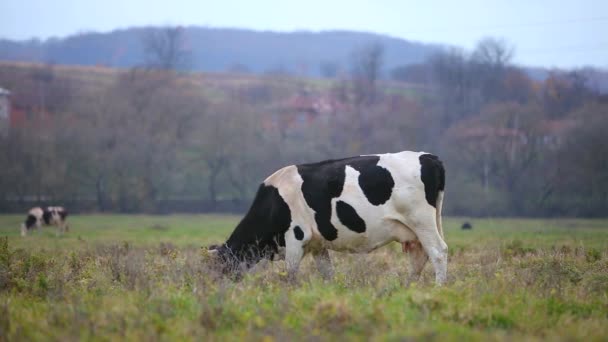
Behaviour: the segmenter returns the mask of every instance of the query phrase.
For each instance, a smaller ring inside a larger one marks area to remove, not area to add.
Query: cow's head
[[[227,243],[220,245],[212,245],[208,247],[208,253],[216,263],[223,274],[232,275],[239,277],[242,273],[255,265],[262,259],[266,258],[272,260],[276,252],[276,249],[269,246],[265,246],[261,248],[258,244],[239,248],[229,247]]]
[[[252,262],[247,260],[242,254],[237,251],[233,251],[226,243],[221,245],[212,245],[208,247],[208,252],[214,262],[214,266],[224,275],[230,276],[240,280],[243,272],[251,266]]]

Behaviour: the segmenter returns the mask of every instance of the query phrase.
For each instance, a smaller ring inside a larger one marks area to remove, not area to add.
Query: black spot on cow
[[[470,230],[474,227],[473,226],[470,222],[466,221],[461,225],[461,229],[464,230]]]
[[[43,220],[46,225],[50,225],[51,223],[52,216],[52,212],[46,209],[44,209],[43,212],[43,217],[42,215]]]
[[[421,179],[424,185],[425,191],[425,197],[428,203],[434,207],[436,207],[437,198],[438,198],[439,191],[444,191],[445,183],[445,171],[442,163],[437,156],[430,154],[424,154],[419,157],[421,168]]]
[[[344,159],[322,161],[317,163],[297,165],[298,171],[303,180],[302,191],[307,204],[315,211],[315,220],[320,233],[327,240],[332,241],[337,238],[338,232],[331,222],[331,200],[341,195],[344,186],[346,165],[351,166],[360,173],[358,182],[369,202],[375,205],[383,204],[390,199],[394,185],[394,181],[389,171],[382,167],[378,166],[379,156],[358,156]]]
[[[224,245],[220,246],[217,250],[222,258],[230,267],[240,262],[245,262],[249,267],[263,258],[272,259],[279,246],[285,246],[284,235],[287,231],[291,223],[291,211],[276,187],[262,184],[259,188],[250,209],[235,229]]]
[[[309,207],[315,211],[315,220],[318,229],[322,236],[327,240],[332,241],[337,238],[337,230],[330,221],[331,215],[331,199],[339,196],[342,192],[344,184],[346,159],[339,160],[330,160],[318,163],[297,165],[297,170],[303,180],[301,189],[304,197]]]
[[[352,206],[345,202],[341,201],[337,201],[336,206],[336,212],[339,219],[341,223],[349,229],[353,231],[358,233],[362,233],[366,231],[366,225],[364,220],[358,215],[356,211]]]
[[[387,169],[377,165],[380,158],[379,156],[362,156],[348,165],[360,172],[358,179],[359,185],[370,203],[377,206],[386,203],[391,197],[393,188],[395,184],[391,174]]]
[[[58,212],[58,213],[61,218],[61,220],[65,221],[65,220],[68,215],[68,213],[65,209]]]
[[[302,241],[304,237],[304,233],[299,226],[295,226],[293,230],[294,231],[294,235],[297,240]]]
[[[26,219],[25,224],[25,225],[27,229],[31,229],[32,227],[36,225],[37,219],[34,215],[29,214]]]

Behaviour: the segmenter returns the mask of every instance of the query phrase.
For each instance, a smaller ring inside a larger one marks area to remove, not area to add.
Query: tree
[[[478,110],[480,105],[479,92],[476,80],[476,76],[469,61],[469,56],[464,50],[458,49],[451,49],[446,51],[442,51],[430,57],[428,62],[431,66],[433,83],[435,85],[436,95],[439,100],[440,114],[439,120],[440,132],[458,121],[475,114]]]
[[[579,118],[578,124],[563,134],[558,149],[554,151],[550,169],[555,171],[550,179],[552,183],[547,196],[547,208],[551,210],[550,214],[554,213],[572,216],[593,216],[598,217],[605,216],[608,205],[608,136],[606,132],[608,128],[608,119],[606,115],[608,111],[608,104],[603,104],[590,102],[569,115]]]
[[[574,70],[565,73],[561,73],[556,71],[551,72],[544,83],[542,92],[543,104],[547,115],[552,118],[562,118],[575,109],[582,106],[585,102],[592,98],[596,95],[592,89],[588,86],[588,77],[583,70]]]
[[[266,166],[272,150],[268,145],[262,134],[259,124],[259,113],[240,106],[240,104],[227,101],[211,105],[205,114],[198,117],[196,121],[196,128],[197,134],[190,137],[189,142],[189,149],[194,152],[191,161],[191,170],[195,171],[200,175],[206,176],[206,192],[211,204],[215,208],[221,196],[230,193],[231,186],[242,198],[253,185],[263,179],[263,174],[269,172]]]
[[[525,84],[526,78],[517,73],[517,69],[509,65],[514,51],[504,40],[493,38],[485,38],[480,41],[471,53],[458,49],[452,49],[440,52],[432,56],[428,62],[432,71],[433,79],[440,103],[442,118],[442,130],[461,120],[477,114],[484,105],[499,102],[508,102],[516,100],[528,99],[529,98],[509,87],[508,81],[514,84]]]
[[[174,71],[187,69],[190,65],[191,61],[191,57],[190,52],[186,49],[186,45],[183,28],[176,26],[175,27],[151,28],[146,31],[143,37],[143,41],[144,53],[146,57],[146,65],[151,68],[165,70],[172,70]]]
[[[472,60],[477,63],[488,66],[495,69],[495,70],[503,68],[509,64],[514,54],[514,49],[503,39],[487,37],[478,42],[472,54]]]
[[[495,101],[501,101],[509,100],[504,98],[505,94],[504,88],[507,70],[513,56],[513,48],[509,46],[506,40],[488,37],[479,41],[471,57],[471,62],[473,65],[473,71],[477,74],[480,92],[484,103],[489,103]]]
[[[511,101],[524,104],[536,101],[537,95],[537,91],[534,83],[523,69],[511,66],[506,69],[506,74],[503,81],[502,90],[503,93],[501,97],[506,101]]]
[[[544,152],[542,128],[542,110],[536,105],[522,105],[515,103],[498,103],[484,107],[479,115],[460,122],[448,131],[446,143],[446,162],[467,176],[468,180],[481,185],[483,190],[482,195],[486,202],[491,203],[496,190],[504,195],[503,212],[492,212],[492,214],[500,214],[509,213],[524,214],[526,210],[539,205],[533,202],[540,197],[532,195],[536,192],[540,193],[539,187],[543,182],[526,175],[538,165]],[[484,210],[497,209],[495,208],[485,208]]]
[[[354,97],[355,104],[358,106],[363,105],[368,105],[374,102],[377,98],[376,83],[379,77],[383,61],[384,50],[381,44],[377,42],[373,42],[363,46],[353,52],[352,57],[352,74]]]

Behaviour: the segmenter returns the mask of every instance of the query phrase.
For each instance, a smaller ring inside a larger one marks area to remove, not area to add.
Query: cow
[[[25,221],[21,226],[21,236],[26,236],[28,231],[32,229],[37,229],[44,225],[54,225],[58,227],[58,234],[66,232],[69,230],[69,226],[67,225],[66,220],[68,213],[63,207],[57,206],[50,206],[44,209],[38,207],[34,207],[29,211]]]
[[[436,283],[440,285],[446,281],[447,271],[447,245],[444,240],[441,217],[445,183],[445,171],[442,163],[437,156],[423,152],[402,151],[397,153],[366,155],[307,164],[285,166],[266,178],[260,186],[250,208],[224,244],[209,248],[209,253],[217,259],[225,272],[232,270],[238,274],[265,258],[272,260],[283,246],[288,277],[294,279],[302,259],[308,253],[312,254],[320,272],[326,276],[331,276],[332,268],[328,250],[356,253],[368,253],[394,241],[401,243],[404,251],[410,255],[409,280],[417,280],[429,258],[434,268]]]

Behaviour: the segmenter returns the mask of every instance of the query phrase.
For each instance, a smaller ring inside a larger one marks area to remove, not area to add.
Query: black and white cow
[[[28,231],[35,228],[37,229],[43,225],[54,225],[58,227],[58,233],[62,233],[69,230],[66,220],[68,214],[64,207],[57,206],[50,206],[45,209],[38,207],[31,208],[25,221],[21,226],[21,236],[26,236]]]
[[[285,259],[289,276],[294,277],[304,255],[310,252],[316,260],[319,270],[327,275],[332,273],[328,250],[362,253],[370,252],[393,241],[403,243],[403,249],[410,254],[410,278],[417,279],[429,257],[435,271],[436,283],[445,283],[447,271],[447,246],[444,241],[441,220],[441,211],[444,194],[445,172],[441,161],[433,154],[406,151],[397,153],[361,156],[309,164],[287,166],[275,172],[262,183],[248,212],[225,243],[220,246],[210,247],[209,252],[220,260],[225,270],[252,266],[263,258],[272,259],[281,247],[285,246]]]

